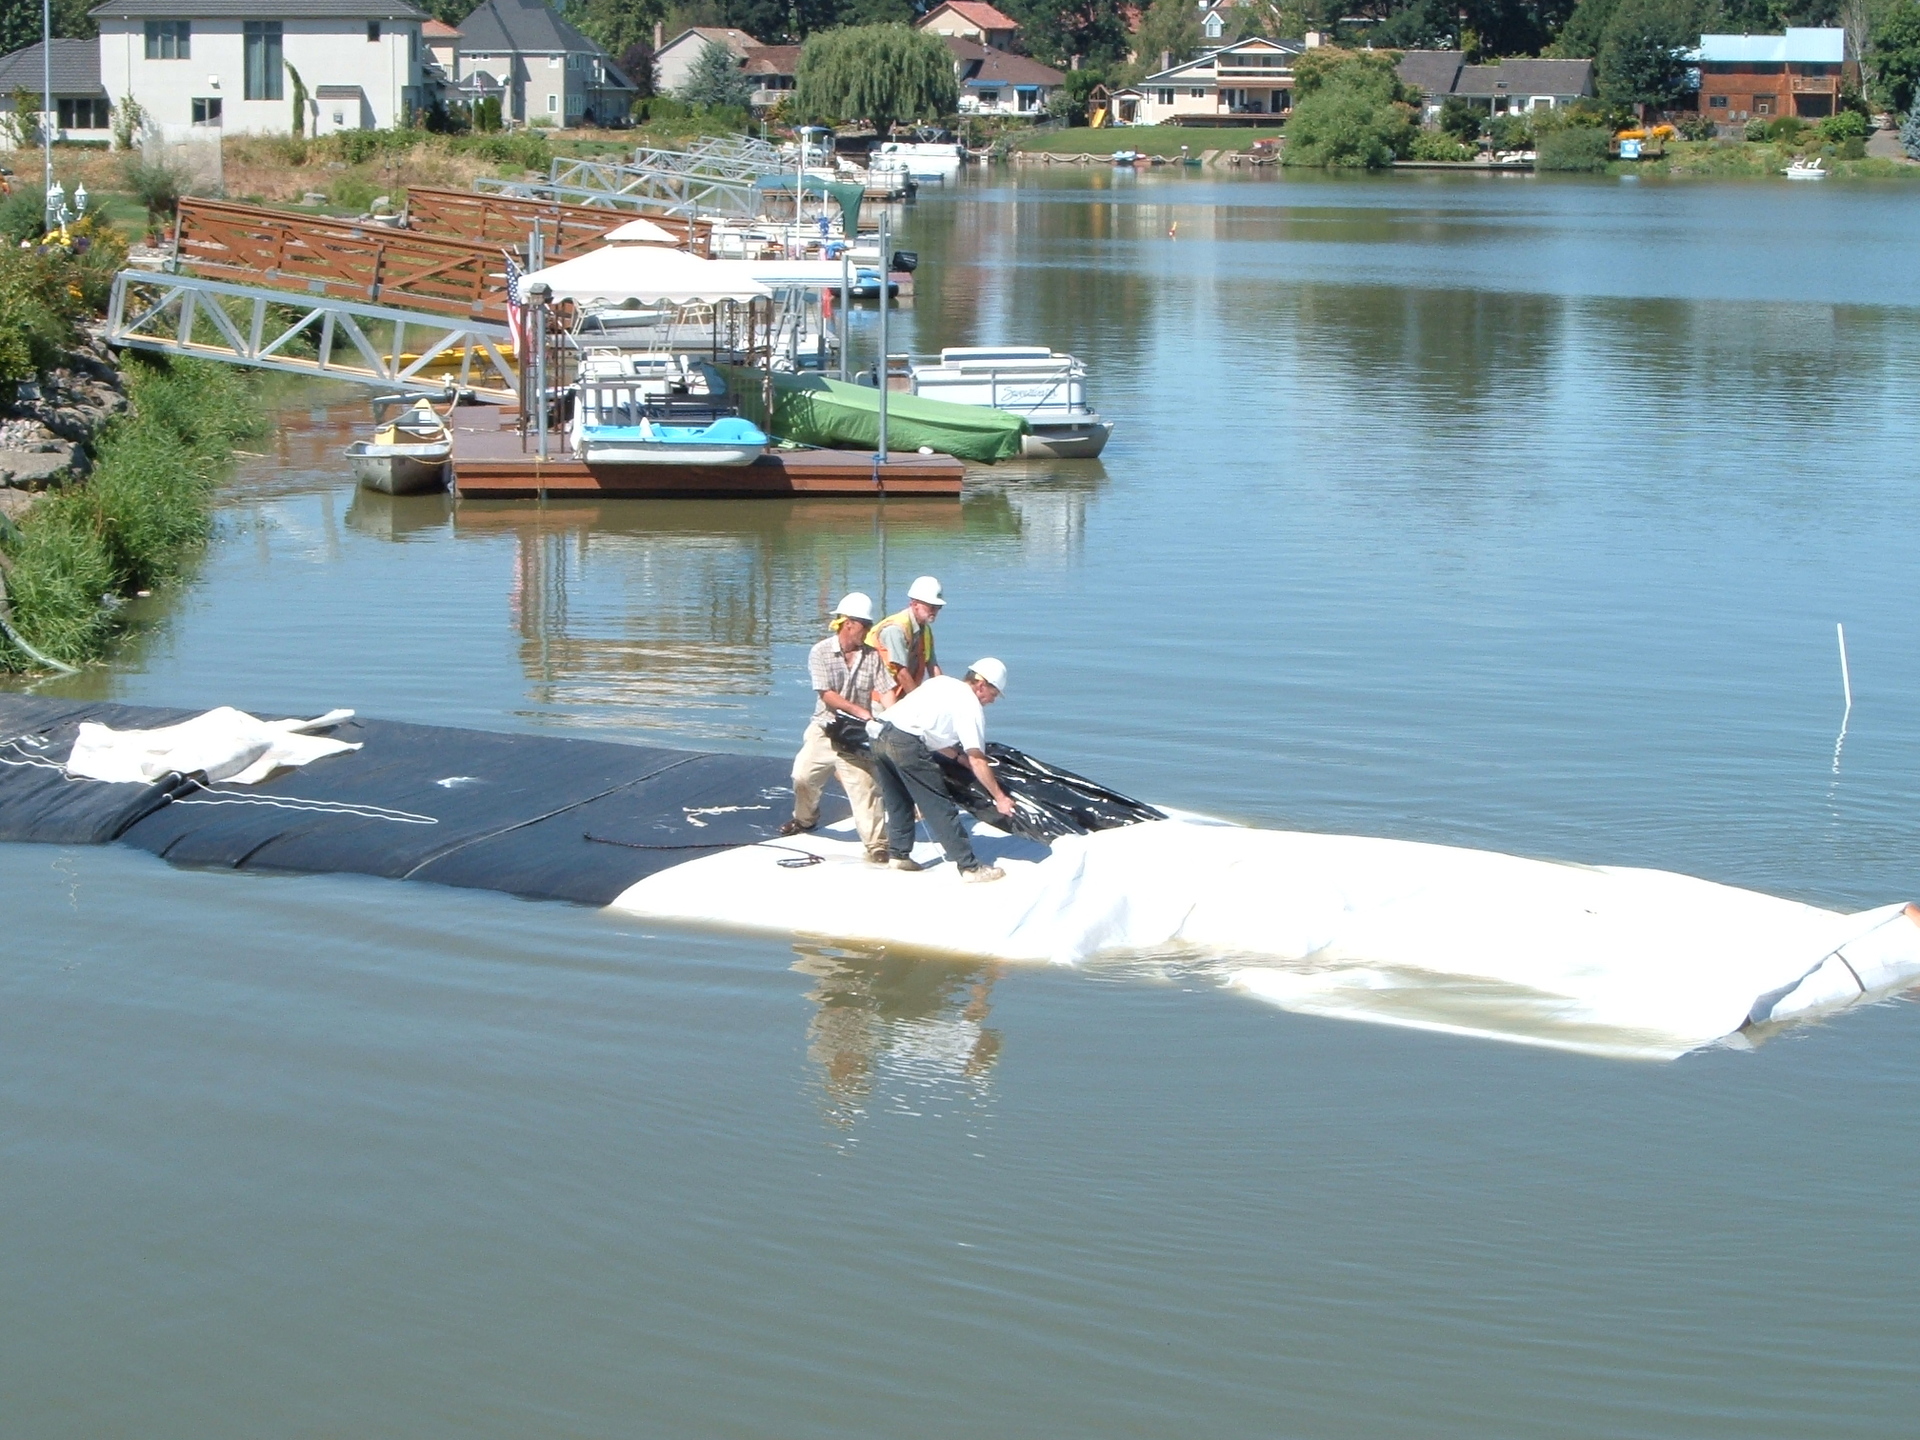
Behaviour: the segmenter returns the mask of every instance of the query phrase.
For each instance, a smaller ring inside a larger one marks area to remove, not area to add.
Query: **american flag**
[[[509,326],[517,351],[523,353],[526,348],[522,286],[524,274],[511,251],[503,251],[506,263],[507,297],[507,317]]]

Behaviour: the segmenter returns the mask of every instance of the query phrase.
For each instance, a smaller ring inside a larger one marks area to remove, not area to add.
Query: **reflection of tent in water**
[[[818,982],[808,996],[818,1007],[808,1030],[808,1057],[818,1066],[831,1113],[837,1124],[852,1125],[869,1107],[871,1097],[904,1102],[923,1112],[943,1095],[973,1103],[984,1093],[985,1081],[1002,1047],[1001,1032],[987,1026],[990,991],[1001,967],[988,963],[962,962],[814,947],[796,947],[800,957],[792,967]],[[888,1094],[898,1087],[912,1089],[916,1095]]]

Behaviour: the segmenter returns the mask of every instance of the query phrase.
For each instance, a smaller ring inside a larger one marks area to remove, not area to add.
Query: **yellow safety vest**
[[[934,639],[931,625],[921,626],[915,636],[913,615],[909,609],[881,619],[872,629],[864,643],[879,652],[892,671],[904,668],[912,677],[916,685],[925,679],[929,668],[934,662]],[[907,632],[909,661],[905,667],[893,666],[878,641],[881,630],[897,625]]]

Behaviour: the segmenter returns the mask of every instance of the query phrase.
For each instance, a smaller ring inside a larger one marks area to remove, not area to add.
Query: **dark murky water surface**
[[[1920,1178],[1920,1028],[1908,1003],[1871,1008],[1746,1053],[1636,1065],[1282,1014],[1179,973],[1015,971],[641,928],[595,912],[419,886],[184,873],[129,852],[0,847],[3,1428],[18,1436],[501,1435],[1897,1436],[1912,1425],[1920,1283],[1899,1219]],[[1100,173],[999,178],[920,203],[904,236],[923,255],[913,345],[1043,340],[1087,358],[1117,435],[1102,464],[990,472],[953,503],[487,505],[358,495],[333,457],[365,407],[329,394],[286,410],[274,454],[248,464],[196,583],[159,601],[115,670],[42,688],[167,704],[226,703],[785,751],[807,713],[802,654],[841,589],[933,570],[954,601],[939,630],[950,659],[997,652],[1017,677],[995,733],[1155,800],[1257,821],[1673,868],[1847,909],[1920,895],[1920,602],[1913,583],[1920,323],[1904,188],[1244,180]],[[1847,624],[1856,700],[1840,762],[1837,621]]]

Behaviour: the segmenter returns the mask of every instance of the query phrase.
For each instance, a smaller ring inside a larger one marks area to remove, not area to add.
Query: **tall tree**
[[[1087,66],[1104,67],[1122,63],[1131,47],[1121,0],[1007,0],[1004,7],[1020,24],[1020,39],[1026,51],[1035,58],[1065,69],[1077,55]]]
[[[621,56],[636,42],[651,43],[655,23],[664,23],[667,12],[666,0],[578,0],[566,9],[567,20],[602,46],[610,55]]]
[[[1595,65],[1596,86],[1602,99],[1614,104],[1667,106],[1679,99],[1689,83],[1686,53],[1698,43],[1702,7],[1687,0],[1619,0],[1604,30]]]
[[[793,109],[803,117],[833,122],[869,120],[882,138],[898,120],[935,119],[957,111],[958,93],[951,52],[940,39],[901,25],[892,24],[841,28],[815,33],[807,38],[798,61]]]
[[[1147,74],[1162,68],[1163,56],[1178,64],[1190,58],[1201,48],[1202,36],[1197,7],[1192,0],[1154,0],[1141,11],[1138,27],[1133,33],[1130,44],[1138,66]]]
[[[1607,26],[1620,0],[1579,0],[1549,48],[1553,55],[1565,58],[1596,58],[1605,36]]]
[[[689,104],[713,108],[746,107],[754,85],[726,45],[711,40],[701,50],[677,94],[677,98]]]

